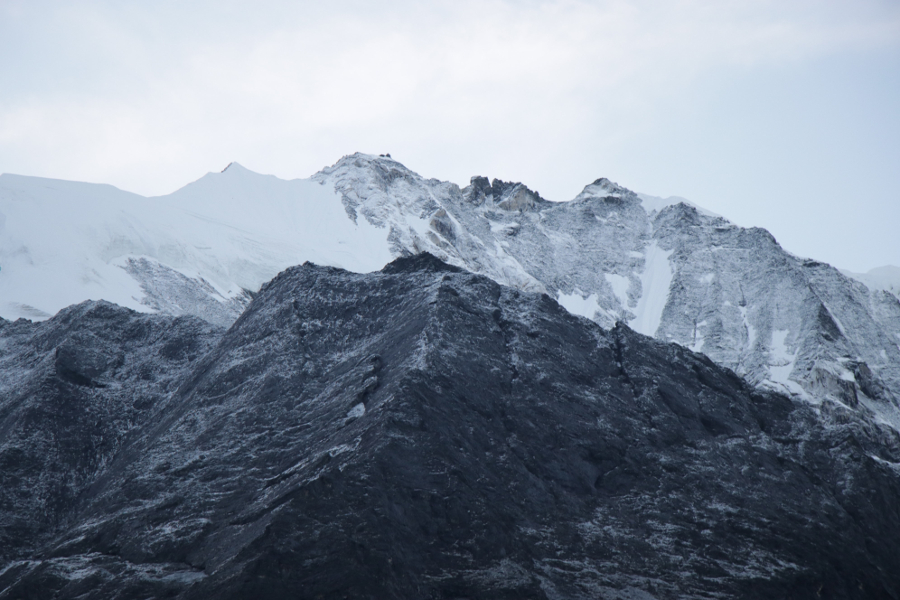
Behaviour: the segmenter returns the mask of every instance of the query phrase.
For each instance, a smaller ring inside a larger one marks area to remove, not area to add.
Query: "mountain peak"
[[[332,165],[324,168],[312,176],[312,180],[323,183],[327,180],[334,182],[345,180],[364,181],[386,189],[395,179],[421,180],[421,177],[393,158],[389,154],[375,155],[358,152],[344,156]]]
[[[255,172],[248,169],[237,162],[232,160],[220,173],[224,173],[228,172],[232,174],[243,173],[252,173],[256,174]]]
[[[580,199],[589,197],[604,198],[636,198],[637,196],[634,192],[604,177],[601,177],[585,187],[581,193],[575,199]]]
[[[389,163],[403,168],[407,168],[402,163],[392,158],[389,153],[381,154],[377,155],[360,152],[355,152],[342,157],[330,167],[325,167],[323,171],[333,170],[345,166],[352,165],[361,166],[366,164],[379,163]]]
[[[520,182],[508,182],[495,178],[491,181],[485,176],[473,176],[470,180],[470,185],[462,190],[463,196],[468,202],[479,205],[489,200],[495,205],[505,210],[522,212],[530,210],[546,202],[537,191],[532,190]]]
[[[391,262],[384,267],[381,272],[387,274],[394,274],[414,272],[439,272],[443,271],[455,273],[464,272],[460,268],[449,264],[441,260],[428,252],[423,252],[410,256],[403,256],[396,259]]]

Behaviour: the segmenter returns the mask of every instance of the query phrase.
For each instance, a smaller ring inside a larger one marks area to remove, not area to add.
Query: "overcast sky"
[[[896,1],[551,1],[235,2],[61,2],[0,0],[0,172],[109,183],[145,195],[165,194],[235,160],[253,170],[286,178],[306,177],[352,152],[387,153],[422,175],[467,184],[473,174],[522,181],[551,200],[568,200],[601,175],[639,192],[683,196],[742,225],[767,227],[787,250],[856,271],[900,262],[900,3]]]

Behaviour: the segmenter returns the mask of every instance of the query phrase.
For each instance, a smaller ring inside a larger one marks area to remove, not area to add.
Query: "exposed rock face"
[[[377,226],[389,228],[395,256],[426,250],[451,263],[522,290],[547,292],[572,312],[584,315],[608,328],[623,320],[636,331],[701,352],[760,387],[819,401],[826,396],[866,410],[900,430],[900,303],[891,293],[847,277],[829,265],[797,257],[785,251],[767,231],[757,228],[746,229],[675,198],[665,200],[638,194],[601,177],[570,202],[547,202],[520,184],[474,177],[467,188],[422,178],[396,162],[357,154],[347,157],[314,177],[341,193],[346,204]],[[857,365],[865,365],[871,386],[856,378]],[[411,220],[411,216],[431,222],[424,234]]]
[[[12,322],[0,320],[0,561],[31,555],[47,539],[64,527],[79,497],[120,450],[128,432],[140,427],[180,385],[196,359],[206,354],[223,331],[197,318],[142,315],[102,301],[89,302],[63,310],[51,320],[37,325],[23,320]]]
[[[14,542],[0,570],[0,598],[711,598],[897,598],[900,590],[900,440],[893,429],[875,424],[839,402],[809,403],[751,387],[704,356],[636,334],[622,325],[609,330],[567,312],[545,295],[520,292],[424,255],[396,260],[380,272],[364,275],[309,264],[289,269],[264,286],[238,321],[224,334],[197,321],[137,314],[105,304],[81,305],[39,325],[4,322],[0,330],[4,391],[26,383],[43,391],[14,402],[2,395],[3,432],[67,432],[72,447],[92,450],[6,458],[2,464],[5,493],[24,497],[41,479],[75,471],[81,478],[40,506],[55,504],[51,521],[40,521],[42,508],[3,501],[5,535]],[[93,425],[99,411],[115,448],[97,453]],[[13,408],[38,397],[28,428]],[[106,458],[82,466],[77,456]]]
[[[141,284],[144,295],[141,302],[159,313],[179,316],[184,314],[199,317],[215,325],[226,327],[231,325],[240,315],[252,297],[252,293],[246,290],[231,298],[225,298],[217,290],[201,277],[190,278],[158,262],[142,258],[138,259],[130,258],[124,264],[125,271]]]
[[[523,291],[545,292],[571,311],[609,328],[621,320],[636,331],[701,352],[760,387],[802,397],[815,404],[828,396],[900,429],[900,309],[897,272],[888,268],[850,278],[832,267],[787,253],[766,230],[742,228],[677,198],[663,199],[637,194],[604,178],[595,180],[570,202],[549,202],[523,184],[476,177],[465,187],[420,176],[389,157],[353,154],[308,179],[287,181],[254,173],[234,164],[164,197],[144,198],[105,186],[5,175],[0,176],[0,217],[6,220],[0,241],[0,316],[42,318],[86,298],[101,298],[139,310],[198,317],[227,327],[239,316],[260,286],[286,267],[309,261],[364,272],[376,271],[395,258],[427,251],[445,261]]]

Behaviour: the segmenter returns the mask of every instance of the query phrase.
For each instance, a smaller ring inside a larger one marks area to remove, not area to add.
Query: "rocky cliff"
[[[422,178],[389,159],[353,155],[314,177],[341,193],[347,212],[390,230],[391,250],[397,256],[426,250],[454,264],[519,289],[547,292],[573,313],[584,315],[609,328],[621,320],[636,331],[701,352],[759,386],[803,397],[814,403],[827,396],[854,407],[861,404],[877,418],[900,429],[900,301],[889,291],[869,287],[830,266],[787,253],[765,229],[743,229],[680,198],[661,199],[637,194],[605,179],[596,180],[571,202],[548,202],[522,185],[475,177],[467,188]]]
[[[233,323],[259,287],[284,268],[307,261],[363,272],[377,271],[393,258],[427,251],[445,261],[517,289],[547,293],[571,311],[610,328],[620,320],[636,331],[701,352],[761,388],[798,396],[816,405],[827,396],[900,429],[900,302],[882,276],[865,284],[823,263],[790,255],[763,229],[744,229],[678,198],[660,199],[636,193],[600,178],[569,202],[549,202],[523,184],[475,177],[467,187],[421,177],[390,158],[354,154],[306,180],[285,181],[253,173],[235,164],[162,198],[144,198],[103,186],[3,175],[0,180],[0,317],[47,318],[63,307],[90,298],[102,298],[138,310],[199,317],[224,327]]]
[[[896,598],[900,593],[900,441],[897,432],[834,398],[815,403],[761,389],[689,349],[648,338],[621,325],[608,329],[567,312],[547,295],[516,290],[424,255],[395,260],[378,273],[362,274],[309,264],[288,269],[264,286],[227,332],[194,318],[140,314],[105,303],[82,303],[43,323],[0,322],[0,407],[3,551],[0,598],[772,598]]]

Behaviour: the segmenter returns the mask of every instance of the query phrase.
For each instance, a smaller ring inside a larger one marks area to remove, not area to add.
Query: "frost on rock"
[[[196,317],[138,313],[106,302],[79,303],[42,322],[0,320],[0,581],[0,597],[70,600],[244,598],[796,598],[816,599],[821,588],[834,598],[896,598],[900,589],[900,512],[900,441],[889,419],[875,420],[835,399],[812,403],[756,388],[698,353],[639,334],[620,322],[610,330],[570,314],[546,294],[523,292],[423,254],[396,259],[379,272],[362,274],[310,263],[286,269],[263,286],[227,331]],[[777,321],[756,340],[766,348],[766,361],[803,370],[805,357],[788,329]],[[878,380],[860,361],[849,359],[815,367],[868,390],[858,398],[863,406],[879,393]],[[702,330],[708,343],[715,329],[710,318]]]
[[[776,388],[805,398],[813,391],[819,397],[847,398],[846,383],[826,382],[819,374],[824,366],[850,357],[866,365],[880,383],[877,401],[896,411],[900,380],[900,302],[859,285],[827,265],[795,257],[782,249],[768,232],[761,229],[743,229],[680,198],[663,199],[637,194],[604,178],[593,182],[571,202],[548,202],[521,184],[474,177],[466,188],[422,178],[396,162],[357,154],[343,159],[314,177],[349,197],[365,219],[391,228],[395,255],[428,251],[451,263],[519,289],[545,291],[570,311],[609,327],[622,320],[640,332],[702,352],[760,386]],[[776,341],[791,340],[791,358],[768,344],[774,334]],[[861,393],[862,381],[850,383]]]
[[[551,202],[521,183],[476,176],[465,187],[419,176],[388,156],[348,155],[309,179],[288,181],[254,173],[234,163],[223,172],[208,175],[168,196],[145,198],[104,186],[0,175],[0,206],[5,234],[0,240],[0,317],[43,319],[67,305],[100,297],[135,310],[195,315],[221,325],[233,322],[262,283],[289,266],[309,261],[359,272],[375,271],[395,258],[427,252],[448,263],[520,290],[546,293],[573,312],[609,328],[620,321],[645,334],[701,352],[755,384],[806,397],[828,397],[857,406],[881,405],[883,411],[896,411],[900,387],[900,305],[895,267],[850,277],[823,263],[799,258],[783,250],[769,233],[759,228],[744,229],[679,197],[661,198],[635,193],[605,178],[594,181],[570,202]],[[861,367],[838,373],[834,366],[849,361]],[[791,358],[779,351],[782,339]]]

